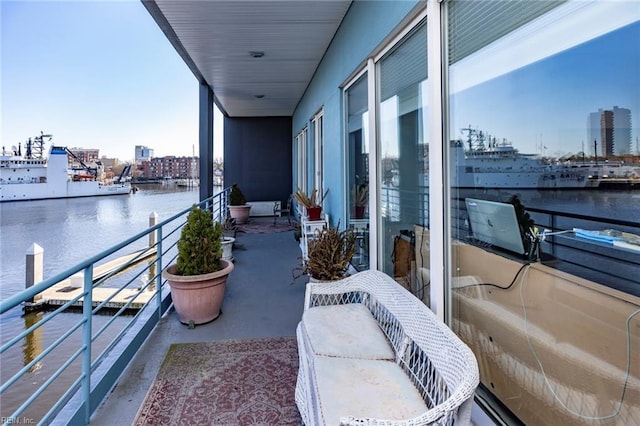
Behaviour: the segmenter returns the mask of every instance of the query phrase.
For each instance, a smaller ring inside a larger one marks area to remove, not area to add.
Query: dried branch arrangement
[[[343,278],[348,270],[349,264],[355,252],[356,246],[356,237],[352,229],[347,229],[340,231],[336,228],[327,227],[316,232],[316,236],[309,241],[308,252],[308,259],[304,266],[304,273],[308,274],[316,279],[329,281]]]

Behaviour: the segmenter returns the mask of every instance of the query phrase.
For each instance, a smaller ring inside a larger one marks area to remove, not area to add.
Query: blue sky
[[[592,142],[587,140],[587,116],[600,109],[625,108],[631,110],[632,139],[632,152],[636,152],[636,142],[640,134],[640,22],[635,22],[586,42],[463,90],[454,95],[452,105],[452,138],[461,138],[460,129],[469,126],[488,132],[499,140],[505,138],[522,152],[541,154],[540,146],[546,146],[544,154],[556,156],[580,152],[583,146],[586,153],[593,154]],[[495,58],[486,53],[482,60],[490,65]],[[525,58],[529,53],[521,49],[516,54]]]
[[[1,1],[0,5],[1,23],[1,124],[0,135],[3,145],[8,148],[42,132],[54,134],[53,143],[69,147],[100,148],[100,154],[125,160],[134,159],[134,145],[145,145],[155,149],[155,156],[176,155],[192,155],[193,145],[198,152],[198,83],[139,0],[99,1]],[[221,114],[215,116],[216,130],[215,157],[222,157]]]

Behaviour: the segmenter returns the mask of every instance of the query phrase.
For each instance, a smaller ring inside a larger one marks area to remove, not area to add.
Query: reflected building
[[[610,110],[599,109],[598,112],[589,113],[587,123],[587,137],[589,145],[587,152],[591,152],[595,155],[606,157],[627,155],[631,153],[631,113],[630,109],[615,106]]]

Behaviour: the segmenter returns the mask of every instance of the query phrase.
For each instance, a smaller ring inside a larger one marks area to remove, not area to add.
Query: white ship
[[[115,195],[129,194],[131,190],[131,184],[124,178],[126,170],[113,182],[109,183],[99,180],[102,174],[101,165],[92,168],[79,161],[82,167],[74,169],[69,167],[68,155],[74,155],[65,147],[51,145],[47,158],[44,154],[45,137],[49,142],[52,136],[43,134],[28,141],[25,145],[25,152],[22,156],[21,147],[13,148],[10,152],[6,152],[4,148],[0,159],[0,202],[63,198]]]
[[[640,166],[636,167],[606,162],[598,164],[569,162],[550,162],[535,154],[522,154],[507,141],[499,142],[490,138],[486,142],[484,134],[473,129],[463,129],[467,134],[467,150],[461,140],[451,141],[451,170],[455,171],[452,181],[456,187],[467,188],[510,188],[533,189],[582,189],[608,187],[633,188],[640,188]]]

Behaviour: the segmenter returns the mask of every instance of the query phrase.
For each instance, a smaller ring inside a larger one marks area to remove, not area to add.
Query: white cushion
[[[394,353],[389,342],[368,309],[360,303],[337,305],[314,307],[305,311],[302,318],[303,329],[308,337],[313,354],[320,355],[353,358],[391,360],[395,359]]]
[[[325,425],[338,425],[341,417],[353,416],[357,418],[363,417],[388,420],[395,420],[410,419],[420,415],[428,410],[426,404],[413,384],[399,366],[390,361],[337,358],[318,356],[314,360],[316,381],[322,417]]]

